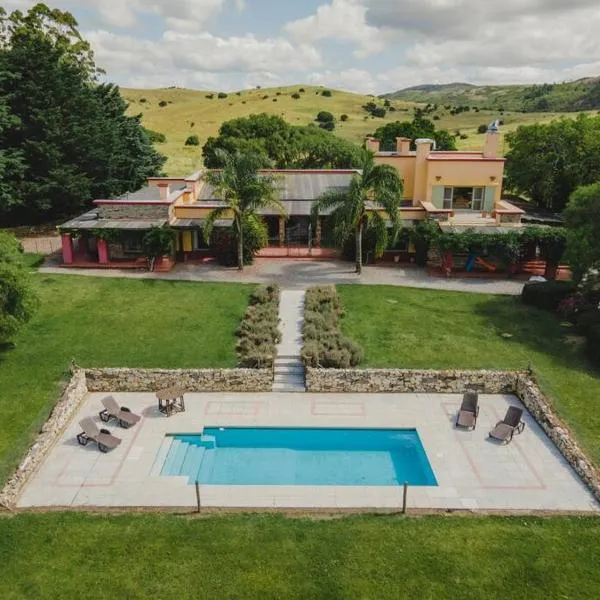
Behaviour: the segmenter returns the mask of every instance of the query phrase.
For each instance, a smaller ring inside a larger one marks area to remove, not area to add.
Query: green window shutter
[[[495,205],[496,190],[497,188],[493,186],[489,186],[485,188],[485,193],[483,207],[484,212],[493,212]]]
[[[431,203],[437,208],[443,208],[444,194],[444,186],[432,186],[432,192]]]

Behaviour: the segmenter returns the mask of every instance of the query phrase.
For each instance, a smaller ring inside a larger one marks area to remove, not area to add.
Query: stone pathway
[[[306,392],[304,367],[300,358],[302,347],[302,330],[305,292],[301,290],[282,290],[281,293],[279,310],[280,328],[282,335],[281,343],[277,346],[277,356],[275,360],[273,392]]]

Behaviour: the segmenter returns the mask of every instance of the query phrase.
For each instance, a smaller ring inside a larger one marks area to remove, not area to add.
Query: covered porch
[[[163,227],[167,220],[99,219],[97,210],[93,210],[62,225],[60,229],[62,258],[64,267],[80,267],[132,269],[149,268],[150,264],[144,253],[143,244],[144,235],[153,227]],[[161,265],[157,265],[157,270],[169,270],[172,265],[167,261],[161,261]]]

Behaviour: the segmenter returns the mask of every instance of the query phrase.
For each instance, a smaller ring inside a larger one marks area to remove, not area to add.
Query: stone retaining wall
[[[151,369],[108,368],[104,369],[86,369],[87,388],[91,392],[133,392],[154,391],[158,389],[175,385],[180,386],[190,392],[262,392],[271,390],[273,379],[273,371],[268,369]]]
[[[517,372],[507,371],[475,370],[442,370],[376,369],[326,369],[306,368],[306,387],[308,392],[329,392],[340,393],[344,392],[373,393],[463,393],[467,388],[483,393],[494,394],[513,393],[516,386]]]
[[[9,507],[13,506],[22,488],[29,477],[43,460],[46,454],[69,423],[73,415],[83,401],[88,392],[84,370],[78,369],[73,372],[71,379],[47,421],[43,425],[34,443],[17,469],[13,474],[0,492],[0,506]]]
[[[547,435],[592,492],[598,501],[600,501],[600,474],[578,444],[567,425],[556,414],[551,403],[545,396],[530,374],[517,376],[516,384],[514,392]]]
[[[373,369],[356,370],[348,369],[324,369],[306,368],[306,388],[310,392],[379,393],[451,393],[460,394],[469,389],[488,394],[513,394],[517,396],[564,457],[586,484],[599,502],[600,500],[600,474],[577,443],[569,428],[557,415],[550,400],[546,397],[530,373],[514,371],[468,370],[441,370]]]

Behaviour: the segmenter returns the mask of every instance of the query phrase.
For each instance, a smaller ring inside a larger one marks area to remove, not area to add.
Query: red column
[[[74,260],[74,253],[73,242],[72,238],[70,234],[64,233],[66,234],[61,234],[62,250],[63,260],[64,264],[72,264]]]
[[[99,264],[109,264],[108,246],[107,241],[104,239],[97,238],[97,244],[98,258]]]

